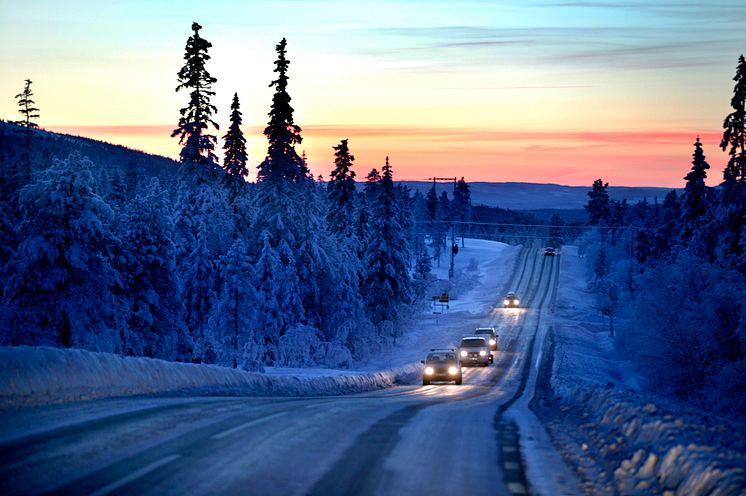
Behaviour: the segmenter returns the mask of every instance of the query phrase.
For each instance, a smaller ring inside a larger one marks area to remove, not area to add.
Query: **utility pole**
[[[449,280],[453,279],[454,275],[454,263],[455,255],[458,250],[458,246],[455,242],[455,228],[453,223],[451,226],[451,250],[449,274]]]

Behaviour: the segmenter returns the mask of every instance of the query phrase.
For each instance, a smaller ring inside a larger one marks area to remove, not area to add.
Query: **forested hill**
[[[34,148],[37,161],[48,162],[53,157],[65,158],[73,151],[78,151],[96,164],[105,164],[107,168],[118,168],[124,170],[133,170],[154,176],[170,176],[174,171],[175,160],[88,138],[55,133],[41,130],[33,130]],[[587,202],[590,186],[568,186],[553,184],[510,182],[470,182],[472,204],[477,205],[495,206],[512,210],[568,209],[583,209]],[[24,129],[0,121],[0,166],[4,171],[13,166],[13,155],[24,138]],[[655,197],[661,202],[670,189],[651,187],[626,187],[613,185],[608,188],[610,198],[619,201],[626,199],[630,204],[646,199],[652,203]],[[398,182],[426,195],[432,186],[430,181],[403,181]],[[438,183],[437,190],[452,193],[451,185]]]
[[[32,148],[33,152],[32,162],[49,164],[53,157],[66,158],[74,151],[78,151],[81,155],[87,157],[95,164],[112,168],[140,171],[152,176],[159,176],[173,174],[175,161],[168,158],[88,138],[57,133],[36,129],[31,129]],[[2,171],[7,171],[15,166],[25,139],[26,129],[6,122],[0,122],[0,166]]]
[[[514,182],[469,182],[472,202],[475,205],[495,206],[507,209],[516,210],[565,209],[583,209],[588,201],[588,192],[591,185],[585,186],[568,186],[556,184],[549,184]],[[628,203],[633,204],[646,199],[652,203],[656,197],[660,203],[672,188],[646,187],[628,187],[611,185],[608,189],[609,196],[612,200],[621,201],[626,199]],[[405,181],[401,183],[412,189],[425,194],[432,188],[432,182],[424,181]],[[436,187],[437,191],[452,191],[452,186],[448,184],[438,183]]]

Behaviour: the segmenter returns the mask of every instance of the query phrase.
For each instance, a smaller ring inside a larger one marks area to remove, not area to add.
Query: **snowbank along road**
[[[505,290],[515,290],[521,298],[521,309],[502,309],[503,294],[495,294],[495,305],[480,325],[498,329],[499,348],[494,365],[484,368],[465,368],[463,385],[401,386],[366,394],[317,398],[141,398],[106,400],[28,410],[25,421],[41,425],[32,435],[0,437],[0,492],[7,495],[49,492],[55,494],[299,494],[528,494],[531,490],[521,456],[521,430],[536,428],[522,424],[521,399],[530,398],[542,344],[543,316],[555,297],[559,271],[559,257],[544,257],[537,249],[522,249]],[[54,413],[82,418],[79,422],[55,425]],[[544,481],[543,491],[567,491]],[[17,412],[0,413],[0,424]]]

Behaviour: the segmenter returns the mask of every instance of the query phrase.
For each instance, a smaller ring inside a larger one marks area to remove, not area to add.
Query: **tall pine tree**
[[[607,223],[611,215],[609,196],[607,191],[608,183],[604,183],[600,178],[593,182],[592,191],[588,192],[589,200],[585,208],[589,216],[588,223],[594,225],[602,223]]]
[[[379,184],[379,192],[372,205],[370,228],[369,245],[366,258],[366,271],[363,282],[364,294],[369,315],[373,323],[379,325],[387,321],[391,335],[383,337],[395,338],[397,333],[393,331],[395,323],[399,320],[401,306],[411,302],[411,283],[408,269],[410,256],[406,232],[402,225],[402,206],[393,183],[393,173],[387,156]]]
[[[212,114],[217,112],[216,107],[210,103],[210,98],[216,94],[212,89],[212,84],[218,80],[211,76],[206,68],[206,62],[211,58],[207,53],[212,44],[200,36],[199,31],[202,27],[195,21],[192,25],[193,35],[188,38],[184,54],[185,63],[177,75],[179,84],[176,88],[177,92],[183,89],[191,90],[189,104],[180,110],[181,117],[177,128],[172,132],[171,136],[179,136],[179,144],[183,145],[180,156],[182,162],[196,164],[207,167],[213,174],[217,167],[217,158],[214,152],[217,140],[216,136],[206,133],[210,124],[219,130],[218,124],[212,119]]]
[[[746,187],[746,60],[742,54],[739,58],[736,74],[733,79],[736,83],[731,101],[731,107],[735,110],[726,116],[723,126],[725,128],[720,147],[731,156],[724,173],[724,185],[726,197],[732,196]],[[727,202],[732,198],[726,198]]]
[[[742,272],[746,273],[746,263],[744,255],[746,251],[746,176],[746,60],[741,54],[734,79],[736,83],[731,104],[734,111],[726,116],[723,126],[725,130],[721,144],[721,148],[727,151],[730,156],[729,161],[724,171],[722,188],[721,203],[718,214],[722,235],[720,243],[721,255],[729,261]]]
[[[335,168],[331,173],[331,178],[327,186],[327,191],[329,199],[329,210],[327,216],[327,225],[332,233],[349,237],[353,236],[355,188],[355,172],[351,170],[355,157],[350,153],[347,139],[342,139],[339,145],[332,147],[335,151]]]
[[[247,163],[246,140],[240,128],[242,121],[238,96],[235,92],[231,106],[230,125],[228,130],[223,138],[224,142],[223,148],[225,151],[223,168],[226,172],[226,179],[233,192],[232,196],[235,197],[240,189],[245,183],[245,179],[248,175]]]
[[[286,40],[284,37],[276,47],[277,55],[274,72],[278,73],[277,79],[273,80],[269,85],[275,87],[271,109],[269,113],[270,119],[264,133],[269,142],[268,152],[266,158],[258,167],[258,181],[275,180],[282,180],[299,183],[307,179],[307,167],[293,146],[302,142],[301,128],[294,123],[293,114],[294,110],[290,104],[291,99],[287,91],[288,78],[287,74],[289,63],[286,57]]]
[[[454,191],[451,207],[452,210],[451,215],[452,220],[458,222],[462,223],[471,221],[471,196],[469,184],[465,180],[463,176],[461,179],[457,181]],[[462,247],[464,239],[462,235]]]
[[[16,122],[17,125],[29,128],[38,128],[38,124],[31,119],[39,118],[39,109],[35,107],[35,101],[32,100],[33,92],[31,89],[32,80],[26,78],[24,89],[23,91],[15,96],[18,101],[19,111],[22,115],[23,119]]]
[[[682,218],[684,230],[683,235],[688,238],[696,228],[702,216],[706,213],[707,205],[708,188],[705,184],[705,180],[707,176],[707,171],[710,167],[706,160],[699,137],[697,137],[694,150],[691,170],[684,178],[686,182],[684,192],[681,199]]]
[[[19,179],[24,184],[30,183],[31,178],[31,128],[38,128],[38,124],[31,119],[39,118],[39,110],[35,105],[35,101],[32,99],[33,93],[31,89],[32,80],[26,79],[23,91],[14,97],[18,100],[19,112],[24,118],[15,124],[26,128],[23,151],[20,162],[22,168],[19,172]]]

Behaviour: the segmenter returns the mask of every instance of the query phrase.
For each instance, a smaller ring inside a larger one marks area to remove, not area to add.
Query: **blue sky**
[[[202,23],[202,35],[214,44],[209,69],[217,79],[215,102],[223,122],[234,90],[241,98],[252,157],[260,161],[265,143],[259,133],[269,108],[274,46],[284,35],[288,40],[292,96],[313,168],[323,174],[338,139],[348,138],[363,167],[375,166],[387,153],[403,175],[417,178],[426,170],[449,175],[449,169],[465,166],[475,180],[537,180],[548,175],[557,182],[586,185],[599,175],[617,184],[678,185],[689,164],[692,141],[700,133],[716,173],[720,172],[717,136],[731,96],[736,60],[746,49],[746,5],[741,1],[707,3],[620,1],[599,2],[399,1],[264,1],[164,2],[65,2],[0,0],[0,95],[0,118],[14,118],[14,97],[26,77],[33,79],[43,127],[88,135],[171,156],[178,151],[166,128],[174,125],[186,97],[173,91],[191,21]],[[640,133],[665,137],[652,143],[640,143]],[[593,133],[617,133],[610,147],[608,136],[598,141]]]

